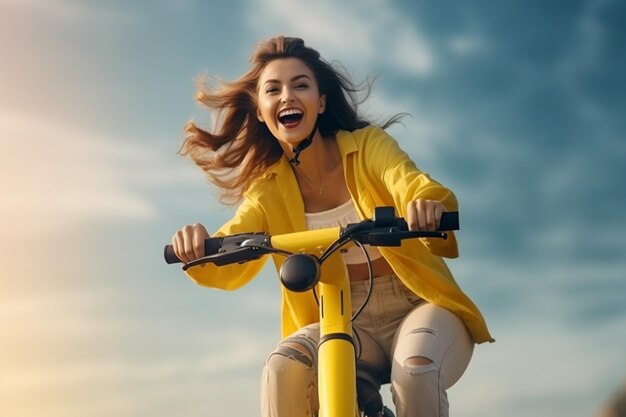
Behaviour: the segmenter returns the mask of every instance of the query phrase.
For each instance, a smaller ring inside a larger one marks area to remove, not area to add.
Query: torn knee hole
[[[296,343],[291,343],[287,342],[281,344],[274,353],[288,358],[304,364],[308,367],[313,367],[313,360],[308,353],[306,348]]]
[[[423,366],[432,365],[433,361],[426,357],[421,356],[417,356],[415,357],[411,357],[405,360],[404,362],[404,366],[407,367]]]

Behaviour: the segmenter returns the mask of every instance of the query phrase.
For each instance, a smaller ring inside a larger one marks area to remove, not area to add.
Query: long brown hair
[[[326,95],[326,111],[319,117],[319,129],[322,137],[332,137],[339,130],[353,131],[371,124],[357,114],[357,106],[368,96],[372,82],[367,83],[365,98],[359,99],[358,94],[363,88],[353,83],[349,77],[321,58],[319,52],[309,47],[299,38],[279,36],[260,43],[252,54],[250,69],[237,80],[222,83],[220,87],[211,92],[205,83],[200,84],[196,98],[198,102],[212,110],[219,110],[221,120],[216,132],[210,132],[201,128],[192,121],[185,126],[185,137],[179,153],[188,156],[205,171],[211,182],[221,189],[221,202],[238,202],[251,182],[279,160],[284,151],[266,126],[257,119],[257,85],[261,72],[270,61],[283,58],[298,58],[311,69],[316,78],[321,95]],[[382,125],[384,129],[398,120],[402,115],[395,115]]]

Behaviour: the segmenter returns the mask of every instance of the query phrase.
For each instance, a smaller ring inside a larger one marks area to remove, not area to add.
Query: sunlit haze
[[[358,81],[379,75],[363,112],[378,120],[402,111],[412,114],[389,130],[422,169],[455,191],[461,204],[460,258],[448,262],[456,278],[484,313],[497,343],[478,346],[465,377],[450,390],[451,414],[472,417],[592,416],[626,378],[626,196],[622,179],[626,178],[626,65],[624,52],[626,4],[617,0],[576,0],[565,2],[422,2],[379,0],[330,1],[244,0],[231,2],[151,1],[0,0],[0,417],[46,417],[259,415],[259,382],[263,361],[279,339],[279,284],[271,265],[241,291],[225,292],[199,287],[162,260],[162,248],[180,226],[200,221],[214,231],[234,210],[218,203],[215,190],[191,162],[177,154],[187,120],[210,124],[210,115],[194,103],[195,81],[205,74],[231,80],[244,72],[256,42],[278,34],[300,36],[330,61],[341,65]]]

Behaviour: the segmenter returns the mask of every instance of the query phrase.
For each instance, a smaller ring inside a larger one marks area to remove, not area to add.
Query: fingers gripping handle
[[[204,254],[205,256],[217,253],[221,246],[223,239],[224,238],[219,237],[215,238],[209,238],[205,239],[205,250]],[[176,256],[172,245],[166,245],[164,249],[164,256],[166,263],[170,264],[179,263],[182,261]]]
[[[374,226],[379,227],[396,226],[405,231],[409,229],[406,220],[402,218],[397,218],[394,207],[388,206],[384,207],[379,207],[375,208],[374,217]],[[439,222],[439,227],[435,230],[440,231],[448,231],[459,230],[459,215],[458,211],[452,211],[448,212],[443,212]]]

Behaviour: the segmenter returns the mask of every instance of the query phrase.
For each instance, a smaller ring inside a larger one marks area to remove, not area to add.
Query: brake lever
[[[213,250],[206,256],[197,259],[183,266],[183,271],[193,266],[210,263],[220,266],[237,263],[243,263],[258,259],[264,255],[272,252],[267,234],[263,233],[244,233],[242,234],[228,236],[220,238],[219,245],[213,243]],[[208,245],[210,239],[219,239],[217,238],[211,238],[206,240],[206,245]]]
[[[191,267],[208,263],[212,263],[218,266],[227,265],[237,263],[243,263],[258,259],[264,255],[271,252],[266,248],[258,246],[246,246],[224,252],[214,254],[199,258],[188,263],[183,266],[182,269],[186,270]]]
[[[343,235],[359,241],[360,243],[367,244],[374,246],[400,246],[403,239],[414,238],[436,238],[447,239],[448,235],[446,231],[459,230],[459,217],[458,212],[444,212],[441,217],[439,228],[435,231],[409,231],[407,223],[405,219],[395,217],[395,212],[393,207],[379,207],[375,209],[374,220],[366,221],[360,223],[349,225],[344,231]]]

